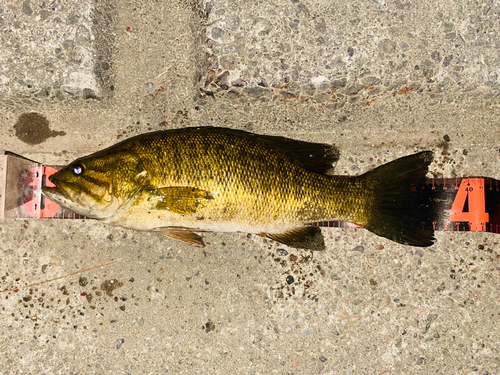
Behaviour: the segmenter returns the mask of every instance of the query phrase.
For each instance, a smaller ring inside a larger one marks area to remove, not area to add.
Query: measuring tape
[[[500,233],[500,181],[496,179],[481,177],[472,178],[428,179],[423,185],[410,188],[417,194],[421,194],[425,197],[423,201],[432,200],[435,211],[434,218],[422,223],[423,228],[441,231],[470,231]],[[65,209],[41,194],[41,186],[46,186],[55,186],[47,178],[63,167],[53,166],[45,166],[11,153],[6,153],[4,157],[4,182],[3,187],[1,219],[39,218],[60,219],[86,219],[86,217]],[[328,221],[311,224],[322,227],[359,228],[357,225],[341,221]]]
[[[471,231],[500,233],[500,181],[495,179],[482,177],[471,178],[429,179],[422,186],[411,188],[416,194],[419,190],[424,192],[429,199],[433,200],[435,209],[434,221],[422,222],[423,228],[439,231]],[[323,222],[313,223],[314,226],[347,228],[360,226],[340,221]]]
[[[478,178],[429,179],[420,189],[426,189],[431,191],[430,197],[436,202],[437,215],[434,222],[422,222],[423,227],[441,231],[474,231],[500,233],[500,181],[489,178],[476,177]],[[45,218],[86,218],[83,216],[66,210],[62,210],[59,205],[42,196],[33,195],[33,198],[24,204],[26,212],[32,217]],[[47,177],[56,172],[54,168],[44,166],[41,170],[32,171],[50,186],[53,186]],[[360,227],[351,223],[334,221],[323,223],[314,223],[318,226]]]
[[[56,203],[48,199],[43,195],[41,190],[42,186],[55,187],[47,178],[62,168],[57,166],[47,166],[6,151],[4,155],[3,167],[2,203],[0,213],[0,219],[51,218],[71,219],[86,218],[69,210],[65,210]]]

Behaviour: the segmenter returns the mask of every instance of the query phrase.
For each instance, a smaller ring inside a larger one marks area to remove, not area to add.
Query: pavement
[[[205,125],[220,126],[337,145],[342,153],[335,172],[354,175],[413,152],[431,149],[436,155],[429,177],[485,176],[500,179],[499,150],[500,39],[498,32],[500,5],[497,1],[408,1],[362,0],[354,2],[286,0],[239,2],[233,0],[95,1],[3,1],[0,5],[0,148],[48,164],[63,164],[137,134],[155,130]],[[0,289],[18,289],[0,292],[0,374],[17,374],[496,374],[500,373],[500,244],[499,234],[438,232],[434,246],[422,249],[396,244],[361,229],[323,229],[327,251],[310,253],[244,234],[204,234],[206,248],[194,248],[152,233],[134,232],[89,220],[32,220],[0,222]]]

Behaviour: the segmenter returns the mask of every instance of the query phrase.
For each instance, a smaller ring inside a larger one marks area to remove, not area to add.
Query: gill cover
[[[120,153],[104,154],[100,153],[76,160],[48,179],[57,187],[53,188],[43,187],[42,192],[51,199],[76,212],[97,219],[104,219],[113,215],[130,200],[133,195],[148,183],[148,175],[139,156],[133,153],[119,152]]]

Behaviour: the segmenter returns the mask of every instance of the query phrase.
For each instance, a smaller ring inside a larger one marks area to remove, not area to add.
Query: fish
[[[189,127],[147,133],[133,137],[94,154],[77,159],[49,178],[54,186],[44,186],[41,191],[46,197],[67,209],[112,225],[142,231],[150,231],[197,246],[204,246],[202,232],[242,232],[263,236],[294,248],[314,250],[326,249],[321,228],[310,224],[323,221],[340,220],[356,224],[380,236],[402,244],[419,247],[431,246],[435,240],[433,230],[424,228],[421,224],[433,217],[433,204],[414,191],[424,182],[434,154],[430,151],[424,151],[397,159],[358,176],[350,177],[331,175],[340,155],[339,150],[333,145],[301,141],[279,136],[261,135],[235,129],[216,127]]]

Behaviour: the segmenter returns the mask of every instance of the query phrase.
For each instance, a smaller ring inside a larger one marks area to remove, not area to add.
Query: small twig
[[[12,291],[16,292],[22,289],[25,289],[41,285],[42,284],[48,283],[62,279],[72,276],[87,272],[98,268],[101,268],[116,262],[122,259],[123,258],[120,258],[116,259],[100,265],[85,269],[69,274],[51,279],[47,280],[37,283],[29,285],[14,288],[2,290],[1,292],[12,292]]]

